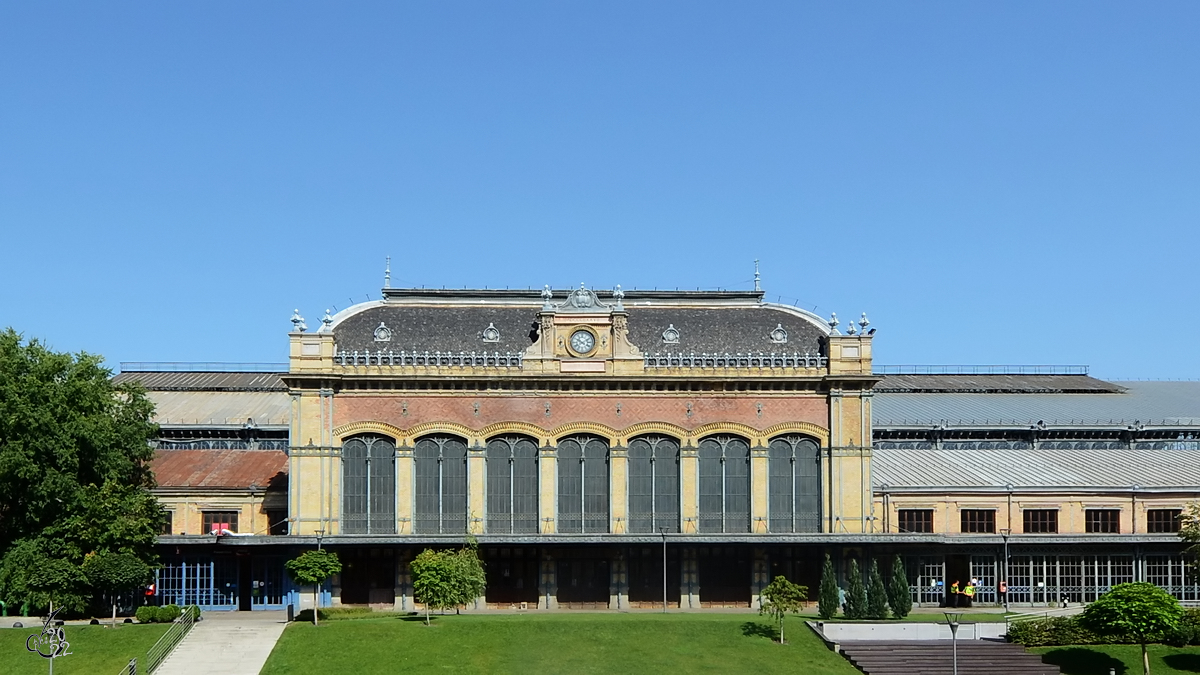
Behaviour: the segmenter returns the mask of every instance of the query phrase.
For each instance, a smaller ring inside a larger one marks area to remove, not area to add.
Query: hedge
[[[1127,636],[1101,636],[1091,632],[1081,625],[1078,616],[1068,616],[1022,621],[1011,624],[1008,628],[1008,641],[1019,643],[1029,647],[1045,646],[1111,644],[1136,644],[1136,640]],[[1186,609],[1184,619],[1175,631],[1158,637],[1157,641],[1180,647],[1191,645],[1200,645],[1200,609]]]

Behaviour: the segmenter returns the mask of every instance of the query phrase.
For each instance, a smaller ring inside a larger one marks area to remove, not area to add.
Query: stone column
[[[681,530],[683,534],[694,534],[698,533],[699,517],[698,482],[699,478],[698,457],[697,448],[693,446],[683,446],[680,450],[680,476],[681,490],[680,494]]]
[[[628,491],[628,448],[620,446],[610,448],[610,532],[617,534],[623,534],[627,532]]]
[[[543,552],[541,563],[538,609],[558,609],[557,594],[556,561],[548,552]]]
[[[681,585],[681,593],[680,604],[681,608],[690,608],[694,609],[700,607],[700,593],[697,552],[695,547],[685,547],[680,551]]]
[[[611,556],[610,571],[610,590],[609,609],[628,609],[628,567],[626,559],[622,552],[618,551]]]
[[[396,453],[396,506],[397,534],[413,534],[415,497],[414,488],[414,449],[410,446],[397,446]]]
[[[467,491],[468,531],[472,534],[482,534],[485,528],[486,508],[486,470],[485,447],[477,442],[475,446],[469,448],[467,459]]]
[[[554,534],[556,530],[557,486],[557,473],[556,450],[555,446],[547,446],[540,449],[539,454],[539,483],[540,487],[539,500],[539,511],[540,515],[539,530],[540,534]]]
[[[751,532],[757,534],[764,534],[768,532],[768,518],[769,512],[768,491],[769,469],[768,448],[764,446],[752,447],[750,451],[751,509]]]

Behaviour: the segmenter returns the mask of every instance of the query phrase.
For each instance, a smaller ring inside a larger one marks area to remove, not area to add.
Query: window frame
[[[960,510],[960,532],[974,534],[996,534],[996,508],[965,508]],[[979,529],[981,524],[985,526],[991,526],[986,529]],[[976,516],[983,516],[982,519]]]
[[[1108,534],[1120,534],[1121,509],[1105,508],[1087,508],[1085,512],[1085,533]]]
[[[934,509],[930,508],[897,508],[897,529],[899,533],[908,533],[917,534],[934,532]],[[918,522],[922,529],[914,529],[905,525],[911,525]],[[914,520],[910,518],[915,514],[924,514],[924,517]]]
[[[1181,531],[1183,513],[1183,509],[1177,508],[1154,508],[1146,510],[1146,533],[1161,533],[1175,534]],[[1152,519],[1151,514],[1155,514],[1159,516],[1170,513],[1171,517],[1164,522],[1161,517]]]
[[[215,525],[222,524],[230,525],[225,528],[231,533],[235,534],[239,533],[239,527],[240,511],[231,509],[211,509],[202,511],[202,519],[203,533],[207,535],[212,533]],[[227,520],[216,520],[215,517],[219,514],[226,516],[232,516],[232,518]]]
[[[1059,531],[1059,509],[1052,509],[1040,508],[1038,509],[1022,509],[1022,532],[1028,534],[1057,534]],[[1044,520],[1032,518],[1033,514],[1042,514],[1047,517]],[[1031,523],[1035,525],[1035,529],[1030,528]]]

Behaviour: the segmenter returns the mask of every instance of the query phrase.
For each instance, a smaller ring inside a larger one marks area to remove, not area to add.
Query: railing
[[[290,365],[286,363],[244,363],[222,362],[120,362],[120,372],[242,372],[287,373]]]
[[[1082,606],[1073,606],[1071,607],[1053,608],[1040,611],[1005,615],[1005,620],[1007,624],[1053,617],[1072,616],[1080,613],[1084,610]]]
[[[144,672],[151,675],[162,664],[175,648],[188,634],[194,625],[195,618],[199,613],[199,608],[192,605],[181,607],[181,613],[159,640],[147,651]],[[129,667],[136,668],[136,663],[132,661]],[[136,671],[131,671],[129,675],[136,675]]]
[[[1089,375],[1089,366],[1085,365],[873,365],[874,374],[895,375]]]
[[[346,366],[365,365],[388,366],[456,367],[480,367],[523,368],[523,353],[519,352],[432,352],[405,352],[356,350],[351,352],[341,351],[335,352],[333,359],[336,364]]]
[[[131,659],[129,663],[117,674],[119,675],[137,675],[137,659]]]
[[[811,369],[827,367],[827,357],[806,353],[735,353],[692,353],[649,353],[644,355],[644,364],[646,368],[776,368]]]

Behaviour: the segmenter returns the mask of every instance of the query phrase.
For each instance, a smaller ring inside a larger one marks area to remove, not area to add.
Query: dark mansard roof
[[[520,352],[532,344],[529,333],[544,305],[538,291],[454,291],[386,289],[384,301],[359,304],[334,317],[333,330],[339,351],[386,350],[460,352]],[[677,352],[718,353],[778,352],[819,354],[822,350],[822,340],[829,332],[823,319],[798,308],[762,302],[762,292],[718,291],[626,291],[623,302],[631,341],[645,353]],[[607,313],[615,303],[611,291],[596,291],[597,298],[608,307],[598,310]],[[375,332],[382,324],[390,333],[390,341],[376,341]],[[672,326],[678,333],[678,343],[666,343],[663,334]],[[484,333],[490,325],[498,331],[498,341],[485,341]],[[771,335],[780,326],[786,333],[786,343],[773,341]],[[570,291],[555,291],[553,303],[565,302]]]

